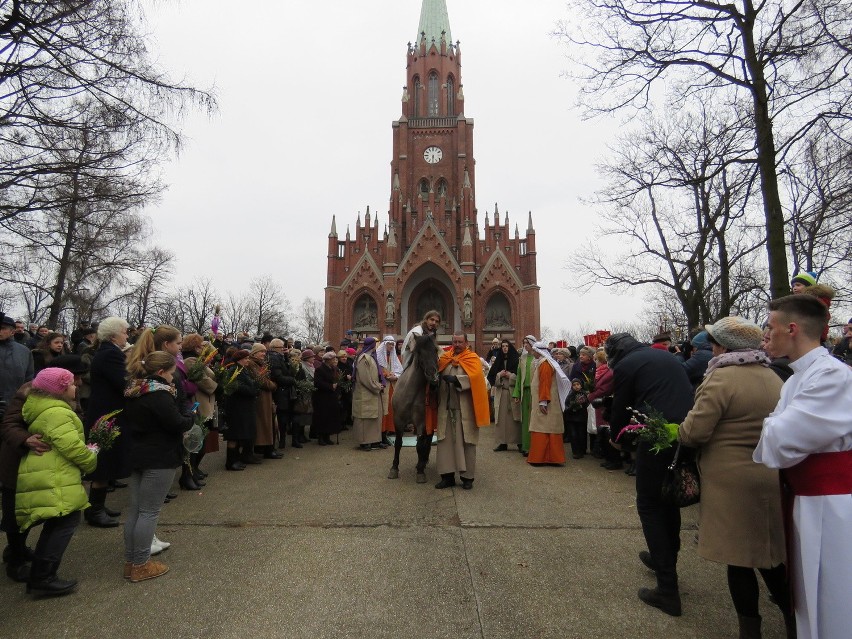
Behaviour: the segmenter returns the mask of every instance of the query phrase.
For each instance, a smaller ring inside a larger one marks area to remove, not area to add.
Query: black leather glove
[[[441,376],[441,379],[445,382],[449,384],[461,385],[459,383],[456,375],[455,375],[446,374]]]

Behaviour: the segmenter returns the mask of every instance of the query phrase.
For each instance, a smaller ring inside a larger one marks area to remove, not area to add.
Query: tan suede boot
[[[168,566],[161,562],[149,559],[145,564],[139,565],[133,564],[131,568],[130,581],[134,583],[155,578],[164,574],[170,570]]]

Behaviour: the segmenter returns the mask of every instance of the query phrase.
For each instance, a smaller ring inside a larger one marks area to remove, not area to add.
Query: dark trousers
[[[680,545],[681,514],[678,507],[664,504],[661,500],[661,489],[667,466],[671,463],[674,453],[674,447],[657,454],[651,452],[647,443],[642,442],[636,452],[636,497],[637,509],[647,546],[657,570],[658,590],[665,592],[676,592],[678,588],[677,561]]]
[[[572,455],[585,455],[587,451],[587,443],[588,439],[587,426],[587,413],[585,410],[581,413],[565,413],[563,421],[569,440],[571,444]]]
[[[76,511],[66,515],[45,520],[42,526],[42,531],[34,551],[35,559],[42,562],[58,565],[61,561],[65,551],[80,521],[80,511]]]
[[[6,533],[7,541],[11,554],[9,558],[10,563],[19,563],[24,561],[27,533],[21,533],[17,524],[15,514],[15,500],[16,492],[14,487],[7,487],[5,486],[0,489],[0,498],[2,498],[2,520],[0,520],[0,527]]]

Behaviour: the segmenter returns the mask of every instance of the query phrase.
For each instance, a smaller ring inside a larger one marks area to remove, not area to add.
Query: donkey
[[[402,373],[396,383],[392,400],[392,405],[396,438],[393,463],[388,475],[388,479],[398,479],[400,454],[404,430],[407,425],[413,424],[416,432],[418,462],[416,466],[416,483],[426,483],[425,468],[429,460],[432,436],[427,434],[425,422],[427,392],[434,398],[435,393],[431,390],[437,383],[438,377],[437,373],[438,353],[434,337],[427,335],[415,336],[415,345]]]

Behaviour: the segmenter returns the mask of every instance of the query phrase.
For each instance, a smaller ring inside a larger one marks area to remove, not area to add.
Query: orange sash
[[[471,393],[476,424],[479,428],[490,425],[490,412],[484,374],[479,356],[470,350],[466,350],[455,356],[452,351],[446,351],[440,355],[437,371],[441,372],[451,364],[462,368],[470,379]]]

